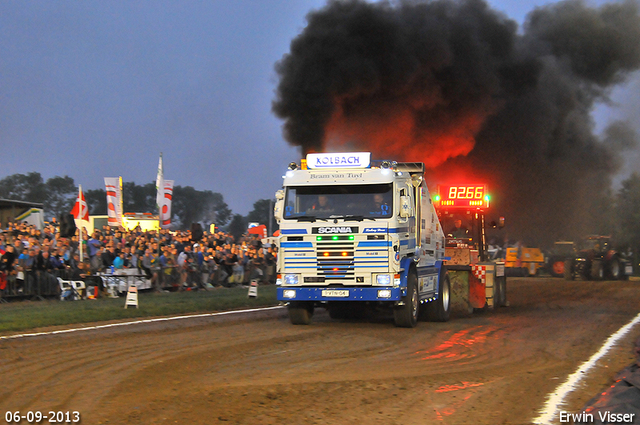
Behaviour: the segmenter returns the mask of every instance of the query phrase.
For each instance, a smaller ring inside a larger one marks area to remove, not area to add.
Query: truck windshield
[[[317,218],[321,219],[357,217],[365,219],[388,218],[392,216],[393,208],[392,184],[353,185],[319,186],[306,186],[288,187],[286,191],[284,219]]]

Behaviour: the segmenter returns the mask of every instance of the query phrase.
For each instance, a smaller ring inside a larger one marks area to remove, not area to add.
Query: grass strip
[[[44,327],[145,317],[167,316],[171,315],[223,311],[244,308],[277,305],[275,285],[259,286],[258,297],[249,299],[247,288],[238,287],[230,288],[218,288],[207,291],[191,291],[168,293],[153,293],[143,292],[139,293],[139,308],[124,308],[126,298],[99,298],[95,300],[63,301],[54,300],[36,301],[15,301],[0,305],[0,333],[21,331]]]

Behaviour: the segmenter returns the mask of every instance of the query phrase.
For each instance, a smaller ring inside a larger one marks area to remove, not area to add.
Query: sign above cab
[[[351,152],[349,153],[317,153],[307,154],[307,167],[310,169],[330,169],[353,168],[368,168],[370,165],[371,152]]]

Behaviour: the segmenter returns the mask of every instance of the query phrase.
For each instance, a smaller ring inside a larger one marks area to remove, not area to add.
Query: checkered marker
[[[477,278],[484,284],[486,284],[486,266],[476,265],[471,265],[472,272],[476,278]]]

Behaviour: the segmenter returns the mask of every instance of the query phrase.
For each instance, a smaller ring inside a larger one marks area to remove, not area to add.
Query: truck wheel
[[[566,259],[564,263],[564,276],[565,280],[569,280],[570,281],[574,279],[573,266],[573,260],[569,259]]]
[[[417,284],[417,276],[415,271],[411,271],[408,277],[407,284],[407,295],[403,297],[404,305],[396,306],[394,309],[394,320],[395,326],[412,328],[416,326],[417,324],[419,305],[419,298]]]
[[[599,260],[593,260],[591,266],[590,274],[591,280],[596,280],[598,281],[603,279],[604,277],[603,263]]]
[[[613,257],[609,263],[607,273],[608,278],[612,280],[620,280],[622,275],[621,270],[621,266],[620,262],[617,257]]]
[[[494,282],[494,287],[496,291],[494,294],[494,309],[500,307],[507,305],[506,294],[506,278],[497,278]]]
[[[444,277],[442,277],[439,287],[438,299],[423,306],[426,312],[420,316],[425,317],[427,320],[437,322],[448,322],[450,315],[450,302],[451,298],[450,289],[451,288],[449,275],[444,271]]]
[[[629,276],[626,271],[626,263],[621,263],[621,271],[620,280],[628,281],[629,280]]]
[[[311,323],[311,319],[313,315],[314,308],[313,303],[309,302],[293,302],[289,304],[288,309],[289,317],[292,324],[297,325],[308,325]]]

